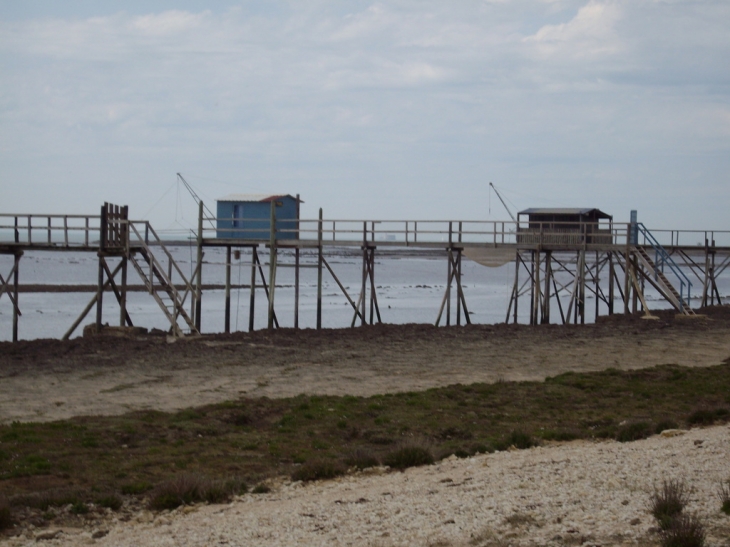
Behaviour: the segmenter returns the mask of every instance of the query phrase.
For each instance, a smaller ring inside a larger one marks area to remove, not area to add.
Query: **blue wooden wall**
[[[217,237],[227,239],[270,240],[270,226],[271,202],[247,202],[217,201]],[[297,199],[288,195],[276,199],[276,240],[297,239]]]

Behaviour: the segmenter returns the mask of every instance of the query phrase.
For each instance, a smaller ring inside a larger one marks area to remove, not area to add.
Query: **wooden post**
[[[613,254],[610,250],[608,253],[608,315],[613,315],[613,301],[614,297],[613,286],[616,281],[616,273],[613,268]]]
[[[451,311],[451,287],[453,276],[452,272],[453,264],[453,253],[452,249],[453,239],[453,226],[452,222],[449,222],[448,241],[449,247],[448,245],[447,256],[448,260],[447,269],[446,303],[446,325],[450,327]]]
[[[198,332],[201,333],[202,291],[202,286],[203,242],[203,214],[204,206],[202,200],[199,203],[198,229],[197,238],[197,276],[196,287],[195,310],[193,321]]]
[[[276,224],[276,202],[272,199],[270,211],[270,230],[269,259],[269,288],[268,311],[268,317],[267,328],[271,331],[274,327],[274,312],[275,290],[276,277],[277,257]]]
[[[446,326],[450,326],[451,297],[451,291],[453,259],[453,255],[451,245],[447,251],[448,264],[447,262],[447,282],[445,294],[446,294]]]
[[[232,252],[231,245],[226,245],[226,258],[225,281],[225,306],[224,327],[224,331],[226,334],[230,333],[231,297],[230,293],[231,291],[231,268]]]
[[[585,324],[585,284],[586,278],[585,274],[587,265],[585,259],[586,252],[583,250],[579,251],[580,255],[580,288],[579,286],[580,294],[580,300],[579,300],[581,324]]]
[[[535,322],[535,281],[535,252],[533,249],[530,253],[531,262],[530,267],[530,315],[529,324],[534,326]]]
[[[107,210],[106,202],[101,209],[100,232],[100,241],[98,255],[98,280],[96,306],[96,333],[101,331],[103,316],[103,301],[104,279],[104,271],[103,264],[104,258],[103,254],[105,251],[108,227]]]
[[[514,294],[514,300],[513,323],[517,325],[518,319],[518,310],[519,288],[519,265],[522,260],[521,255],[519,251],[517,251],[515,261],[515,271]]]
[[[130,231],[128,223],[128,206],[124,205],[121,209],[121,216],[120,233],[124,250],[124,254],[121,261],[121,288],[119,301],[120,309],[120,326],[124,326],[129,322],[129,326],[132,326],[127,313],[126,303],[127,301],[127,278],[128,262],[130,254],[130,239],[129,237]]]
[[[545,273],[544,286],[543,307],[543,311],[541,319],[541,323],[546,324],[550,324],[550,283],[552,275],[551,260],[551,251],[546,251],[545,255]]]
[[[600,268],[598,250],[595,253],[595,260],[594,277],[593,281],[594,283],[595,297],[594,322],[598,321],[599,313],[599,306],[600,302],[599,295],[599,276]]]
[[[322,328],[322,294],[323,274],[322,270],[323,262],[323,245],[322,241],[323,235],[323,211],[321,207],[319,210],[318,229],[318,267],[317,290],[317,301],[316,324],[317,331]],[[334,233],[334,227],[333,229],[333,235]]]
[[[367,268],[367,223],[365,220],[363,223],[363,244],[362,242],[363,258],[362,281],[360,302],[361,308],[361,326],[366,325],[366,302]]]
[[[121,287],[119,305],[120,303],[120,326],[125,326],[127,322],[127,311],[126,307],[127,287],[127,272],[128,260],[126,255],[121,258]]]
[[[533,281],[535,305],[534,306],[534,319],[532,323],[536,325],[539,323],[539,317],[542,312],[541,308],[542,298],[542,290],[540,277],[541,269],[541,251],[538,249],[535,253],[536,258],[535,263],[534,277]],[[542,238],[542,232],[541,234],[541,240]]]
[[[300,252],[299,243],[297,243],[297,247],[295,249],[295,284],[294,307],[294,328],[297,329],[299,328],[299,303],[300,281]]]
[[[14,258],[13,285],[13,292],[14,296],[12,304],[13,304],[13,316],[12,339],[13,343],[18,341],[19,314],[19,267],[20,259],[23,253],[21,251],[15,253]]]
[[[257,245],[252,246],[251,267],[250,297],[249,314],[249,332],[254,332],[255,307],[255,299],[256,277],[256,269],[258,261]]]
[[[702,299],[701,303],[702,307],[707,306],[707,296],[709,284],[709,278],[710,260],[708,239],[705,234],[705,262],[703,286]]]
[[[461,250],[459,247],[456,252],[456,265],[454,274],[456,278],[457,284],[457,318],[456,322],[457,326],[461,326],[462,301],[463,295],[461,289]],[[461,221],[459,224],[460,232],[461,230]],[[461,238],[461,234],[459,234],[459,241]]]

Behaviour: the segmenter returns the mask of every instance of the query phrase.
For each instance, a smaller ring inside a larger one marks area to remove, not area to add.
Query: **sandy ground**
[[[657,321],[615,315],[591,326],[545,326],[504,325],[437,328],[424,325],[380,326],[318,331],[279,330],[186,338],[173,343],[160,336],[79,338],[66,342],[50,340],[0,344],[0,423],[18,421],[47,421],[79,415],[116,414],[138,409],[171,410],[244,397],[286,397],[301,393],[365,395],[414,390],[459,383],[541,379],[568,371],[641,368],[670,363],[688,366],[711,366],[730,358],[730,306],[707,309],[705,319],[680,319],[667,312]]]
[[[708,529],[708,547],[730,547],[730,518],[719,512],[718,484],[730,477],[730,426],[725,425],[630,443],[578,441],[458,460],[452,457],[435,465],[394,474],[381,469],[309,485],[274,480],[272,494],[245,495],[226,505],[201,505],[155,514],[131,507],[118,513],[92,514],[80,525],[56,529],[24,527],[0,542],[13,547],[36,545],[165,546],[351,545],[367,547],[412,546],[432,547],[574,545],[599,546],[658,546],[657,528],[646,508],[652,489],[665,479],[684,478],[692,490],[688,511],[702,519]],[[670,363],[688,366],[711,366],[730,359],[730,306],[707,310],[705,319],[679,319],[667,312],[657,322],[617,316],[588,326],[485,326],[438,328],[420,325],[384,326],[315,332],[287,330],[198,337],[171,342],[155,335],[126,338],[101,336],[63,342],[50,340],[0,345],[0,422],[60,419],[76,415],[119,413],[135,409],[170,410],[241,397],[281,397],[303,393],[366,395],[480,381],[538,380],[567,371],[641,368]]]
[[[579,441],[479,456],[461,460],[451,457],[432,465],[394,473],[378,468],[332,480],[306,484],[288,481],[273,481],[271,494],[245,494],[227,504],[186,506],[170,512],[128,511],[89,514],[74,525],[26,529],[0,543],[9,547],[97,545],[101,547],[288,547],[292,546],[413,547],[610,547],[659,547],[658,525],[647,509],[653,490],[665,480],[684,480],[690,496],[684,512],[701,520],[707,535],[706,547],[730,547],[730,517],[722,513],[716,487],[730,476],[730,425],[662,435],[631,443]]]

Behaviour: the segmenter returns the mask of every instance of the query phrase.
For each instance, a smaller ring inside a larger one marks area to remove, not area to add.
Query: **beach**
[[[270,545],[439,546],[494,545],[658,545],[658,529],[647,508],[651,491],[665,479],[683,478],[692,490],[688,511],[703,518],[708,528],[708,545],[730,546],[730,519],[718,511],[717,484],[730,477],[730,428],[726,425],[682,431],[635,442],[595,441],[550,442],[528,450],[498,452],[462,459],[448,458],[433,465],[394,473],[381,468],[305,485],[286,478],[272,479],[270,494],[241,496],[224,505],[199,505],[156,514],[136,507],[116,513],[96,513],[81,525],[23,529],[19,535],[2,540],[8,545],[142,545],[147,546]],[[299,394],[368,395],[478,382],[536,381],[569,371],[626,370],[669,364],[698,367],[718,365],[730,359],[730,309],[719,307],[702,310],[703,317],[688,319],[663,311],[655,321],[615,315],[584,326],[485,325],[443,328],[420,325],[395,325],[321,331],[288,329],[173,339],[166,336],[111,333],[67,341],[45,340],[0,344],[0,421],[48,421],[83,415],[116,414],[142,409],[173,410],[246,397],[286,397]]]

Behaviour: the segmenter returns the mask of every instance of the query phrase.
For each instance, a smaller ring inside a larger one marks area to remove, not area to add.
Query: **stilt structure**
[[[255,330],[256,293],[263,288],[267,308],[266,327],[279,329],[282,310],[276,306],[278,268],[294,268],[294,328],[300,327],[300,269],[316,268],[316,329],[323,326],[323,289],[326,277],[333,281],[352,310],[351,326],[363,326],[383,322],[375,277],[378,254],[405,255],[411,250],[446,258],[446,282],[435,325],[470,324],[471,320],[465,287],[461,283],[463,256],[486,255],[485,264],[514,262],[514,277],[505,322],[580,324],[595,320],[603,314],[640,312],[652,316],[645,292],[648,286],[680,314],[693,315],[692,302],[702,306],[724,304],[718,279],[730,272],[730,232],[649,231],[638,222],[616,226],[606,215],[571,222],[530,220],[513,222],[457,221],[369,221],[325,220],[321,209],[316,220],[277,220],[277,200],[271,200],[267,229],[259,235],[244,222],[246,237],[229,237],[240,228],[228,217],[225,237],[221,237],[216,218],[206,215],[201,201],[195,242],[196,252],[189,277],[182,272],[163,240],[147,221],[130,221],[127,208],[105,203],[99,215],[22,215],[0,214],[0,255],[8,256],[0,272],[0,305],[4,300],[12,306],[12,340],[18,340],[21,305],[20,261],[27,251],[85,251],[97,253],[97,280],[93,297],[63,337],[69,338],[95,306],[94,328],[99,331],[105,324],[106,293],[112,294],[119,309],[118,325],[133,326],[127,306],[130,264],[164,314],[172,336],[200,333],[205,325],[202,315],[204,257],[208,248],[222,248],[225,253],[225,277],[224,332],[232,332],[231,269],[234,256],[239,265],[239,291],[241,267],[250,267],[248,330]],[[357,296],[351,295],[329,251],[360,253],[362,263]],[[693,298],[691,287],[701,287]],[[704,243],[686,242],[701,237]],[[608,218],[608,227],[599,223]]]

